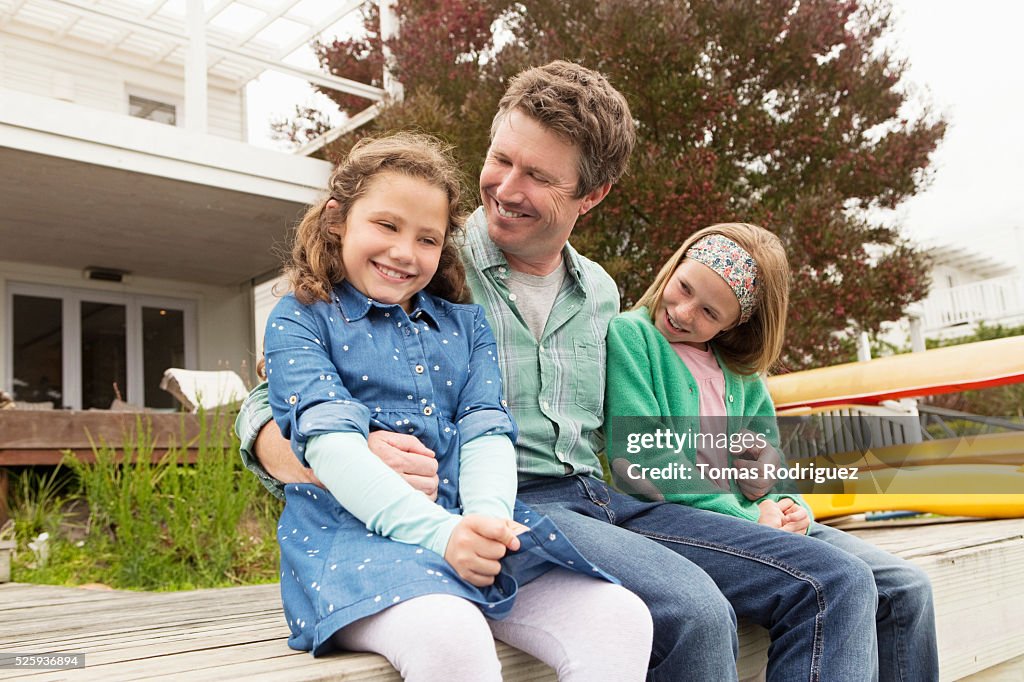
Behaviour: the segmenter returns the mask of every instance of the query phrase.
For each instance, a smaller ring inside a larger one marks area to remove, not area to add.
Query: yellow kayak
[[[767,384],[777,410],[803,406],[816,407],[849,403],[878,403],[883,401],[983,388],[1024,381],[1024,335],[879,358],[866,362],[857,362],[768,377]]]
[[[1024,517],[1024,431],[929,441],[871,449],[857,464],[865,469],[860,481],[843,481],[843,493],[804,495],[818,519],[874,511],[905,510],[948,515],[996,518]],[[1024,382],[1024,335],[937,349],[769,377],[766,381],[778,411],[791,415],[808,414],[849,404],[877,404],[883,401],[910,398]],[[952,480],[960,493],[937,493],[933,491],[953,489]]]

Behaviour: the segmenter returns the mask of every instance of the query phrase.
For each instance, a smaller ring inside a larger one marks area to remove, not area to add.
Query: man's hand
[[[475,515],[466,515],[453,531],[445,551],[444,558],[463,579],[478,587],[483,587],[493,584],[494,578],[500,571],[500,560],[509,550],[516,551],[520,545],[517,535],[529,528],[511,520]]]
[[[643,478],[633,478],[629,476],[629,467],[633,462],[626,458],[616,458],[611,463],[614,484],[621,491],[636,496],[640,496],[647,501],[664,501],[665,497],[659,489],[651,482]]]
[[[766,464],[772,464],[777,470],[782,464],[782,456],[770,443],[763,448],[751,448],[736,456],[733,461],[733,466],[738,468],[754,470],[758,473],[758,477],[737,480],[737,485],[746,498],[752,501],[759,499],[771,491],[777,481],[773,478],[769,478],[764,475]]]
[[[422,492],[432,501],[436,501],[439,481],[437,473],[438,465],[433,451],[426,447],[414,436],[379,430],[369,433],[368,443],[369,449],[389,467],[401,475],[413,488]]]
[[[262,428],[258,434],[253,445],[253,453],[268,474],[285,484],[301,484],[310,483],[324,487],[309,467],[304,467],[292,451],[290,442],[283,437],[279,428],[274,420],[270,420]]]
[[[413,436],[382,431],[376,431],[369,434],[368,443],[370,450],[392,469],[401,475],[413,488],[422,492],[432,501],[436,501],[438,485],[437,467],[434,452],[424,446]],[[283,438],[275,421],[271,420],[261,429],[254,443],[253,452],[267,473],[283,483],[310,483],[324,487],[311,469],[304,467],[292,451],[289,441]]]

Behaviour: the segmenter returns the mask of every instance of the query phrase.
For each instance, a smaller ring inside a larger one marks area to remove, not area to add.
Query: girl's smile
[[[414,273],[406,273],[383,265],[375,261],[371,261],[374,266],[384,278],[395,281],[402,281],[414,277]]]

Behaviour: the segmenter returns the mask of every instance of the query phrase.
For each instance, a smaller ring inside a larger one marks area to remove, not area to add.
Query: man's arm
[[[277,496],[283,498],[283,483],[312,483],[323,487],[311,470],[303,466],[293,453],[289,442],[282,435],[271,414],[266,382],[254,388],[243,405],[236,422],[236,430],[241,442],[241,455],[246,466],[258,476],[267,488]],[[424,446],[413,436],[382,431],[370,432],[368,440],[370,450],[392,469],[398,473],[414,488],[424,493],[432,500],[436,500],[438,487],[437,464],[432,451]]]
[[[253,454],[267,474],[278,481],[285,483],[310,483],[324,487],[314,474],[311,468],[304,467],[292,451],[289,441],[284,438],[276,422],[271,418],[260,430],[253,445]]]

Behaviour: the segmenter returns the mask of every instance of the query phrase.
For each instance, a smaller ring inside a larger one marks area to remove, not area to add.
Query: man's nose
[[[521,188],[521,176],[517,173],[513,171],[508,171],[504,175],[497,187],[495,191],[495,198],[502,202],[514,202],[520,200],[522,195]]]

